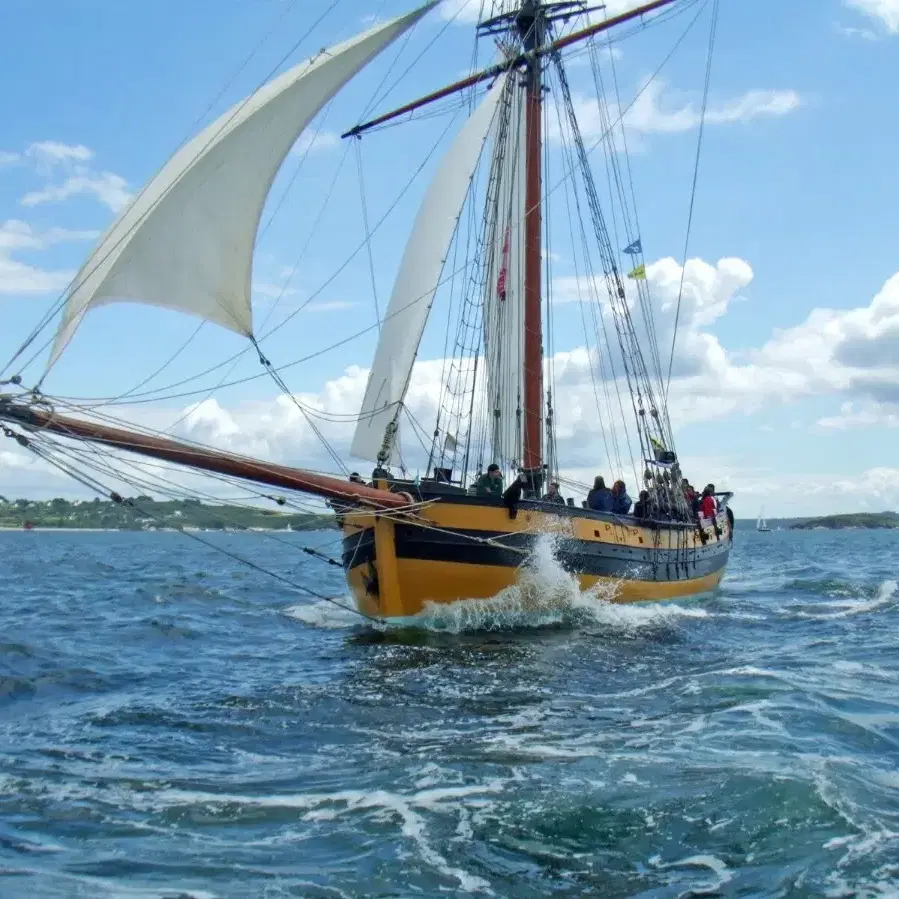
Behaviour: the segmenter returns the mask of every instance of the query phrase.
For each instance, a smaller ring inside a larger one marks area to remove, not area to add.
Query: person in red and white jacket
[[[718,503],[714,493],[714,486],[710,484],[703,489],[702,497],[699,508],[700,514],[703,518],[714,520],[718,512]]]

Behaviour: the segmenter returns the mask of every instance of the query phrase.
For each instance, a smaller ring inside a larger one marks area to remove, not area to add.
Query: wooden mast
[[[528,477],[528,492],[532,491],[538,496],[542,495],[543,477],[543,363],[541,267],[542,247],[542,60],[534,51],[543,45],[545,26],[544,14],[540,0],[524,0],[515,21],[528,59],[525,72],[525,206],[524,289],[523,454],[522,465]]]

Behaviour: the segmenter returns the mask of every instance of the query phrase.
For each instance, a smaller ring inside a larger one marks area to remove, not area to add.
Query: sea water
[[[552,540],[543,541],[517,587],[484,604],[429,610],[416,627],[377,628],[340,607],[307,596],[192,539],[175,533],[0,533],[0,897],[215,897],[598,896],[899,896],[899,532],[756,532],[738,528],[729,572],[719,593],[693,602],[616,607],[605,590],[581,595],[555,561]],[[339,557],[338,534],[326,533],[200,535],[294,583],[346,601],[341,572],[299,552],[306,545]]]

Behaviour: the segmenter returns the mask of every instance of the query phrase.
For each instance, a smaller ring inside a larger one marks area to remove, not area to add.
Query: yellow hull
[[[709,592],[717,587],[725,571],[732,536],[725,516],[701,535],[698,527],[679,524],[651,526],[632,519],[566,507],[550,507],[542,503],[523,503],[514,519],[498,500],[462,496],[440,497],[413,516],[354,511],[343,516],[343,558],[348,584],[360,611],[369,616],[389,619],[414,617],[429,605],[488,599],[519,582],[520,570],[541,534],[558,534],[556,554],[563,567],[576,577],[582,591],[606,584],[613,602],[655,601],[681,598]]]

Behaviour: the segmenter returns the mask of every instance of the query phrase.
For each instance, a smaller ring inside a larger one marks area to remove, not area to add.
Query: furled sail
[[[485,355],[487,366],[487,397],[491,426],[492,460],[506,467],[520,466],[522,459],[522,413],[524,365],[524,312],[525,118],[524,93],[512,82],[498,119],[486,231],[487,261],[483,314]]]
[[[352,456],[371,461],[377,460],[388,431],[396,422],[408,385],[413,365],[457,222],[484,145],[493,126],[498,105],[511,75],[507,72],[493,86],[487,96],[469,118],[446,153],[418,211],[385,314],[376,351],[351,449]]]
[[[132,301],[189,313],[238,333],[252,337],[251,288],[252,256],[262,210],[275,175],[300,134],[325,103],[356,73],[435,5],[430,3],[415,11],[369,30],[288,70],[236,105],[180,148],[111,226],[79,272],[67,300],[49,363],[55,363],[89,308],[113,302]]]

